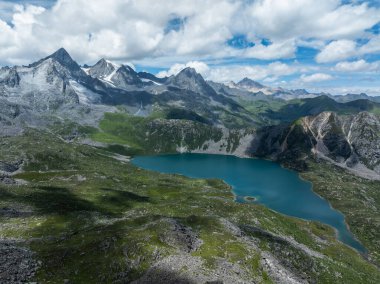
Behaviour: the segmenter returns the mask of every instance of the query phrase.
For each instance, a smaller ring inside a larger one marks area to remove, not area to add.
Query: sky
[[[8,1],[0,0],[0,66],[28,64],[52,53],[61,47],[65,48],[78,63],[92,65],[102,58],[133,66],[138,70],[151,72],[161,77],[175,74],[186,67],[193,67],[207,79],[221,82],[238,81],[247,77],[267,85],[293,89],[304,88],[310,91],[338,94],[364,92],[370,95],[380,95],[380,0],[167,0],[163,1],[151,0],[21,0]]]

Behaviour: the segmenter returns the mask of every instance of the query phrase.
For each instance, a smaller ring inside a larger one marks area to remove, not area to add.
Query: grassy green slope
[[[100,124],[100,130],[92,133],[91,136],[94,140],[105,143],[117,143],[127,146],[131,154],[154,153],[175,153],[177,147],[185,147],[189,150],[193,150],[201,148],[204,143],[210,140],[216,142],[220,141],[223,136],[222,130],[213,126],[195,121],[174,119],[167,119],[152,117],[136,117],[123,113],[114,114],[108,112]],[[234,150],[239,144],[242,133],[238,130],[230,130],[226,142],[226,149],[230,151]],[[245,132],[249,133],[250,129]]]
[[[260,260],[264,251],[270,252],[284,265],[298,275],[323,283],[379,283],[380,272],[351,249],[336,241],[333,229],[320,224],[287,217],[255,204],[239,204],[235,202],[229,187],[217,180],[195,180],[176,175],[165,175],[139,169],[128,163],[123,163],[111,157],[112,153],[99,149],[73,143],[65,143],[49,134],[43,134],[32,131],[20,137],[2,139],[0,150],[0,160],[13,161],[21,157],[25,160],[24,171],[15,177],[28,181],[28,185],[14,186],[0,185],[0,208],[12,208],[20,212],[31,212],[10,217],[1,215],[1,239],[18,239],[22,245],[29,247],[34,251],[38,260],[43,262],[34,280],[43,283],[62,283],[66,278],[75,283],[101,282],[105,283],[130,281],[139,277],[154,263],[170,255],[178,254],[179,245],[164,238],[173,231],[168,220],[174,220],[184,226],[191,228],[203,242],[197,250],[185,254],[203,259],[205,270],[212,271],[223,258],[247,271],[249,279],[261,283],[269,281],[269,277]],[[297,246],[275,236],[289,237],[315,251],[324,254],[324,258],[312,257]],[[227,221],[240,227],[251,243],[223,225]]]
[[[351,230],[359,239],[369,251],[369,257],[374,263],[380,264],[380,215],[378,211],[380,207],[380,181],[370,181],[356,176],[345,171],[338,167],[323,162],[317,163],[309,161],[309,170],[300,176],[312,182],[314,191],[330,201],[333,207],[341,211],[346,216],[346,220]]]

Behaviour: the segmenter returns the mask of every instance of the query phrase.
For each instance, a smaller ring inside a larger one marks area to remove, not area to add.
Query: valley
[[[338,99],[326,94],[313,94],[300,90],[272,89],[246,78],[235,84],[224,84],[207,81],[192,68],[187,68],[170,77],[160,78],[148,73],[139,73],[128,66],[115,64],[103,58],[93,66],[79,66],[63,48],[55,53],[28,66],[3,67],[0,71],[0,278],[7,283],[31,282],[46,283],[175,283],[203,283],[215,281],[232,283],[380,283],[380,214],[380,104],[361,95],[358,100]],[[312,190],[345,216],[349,229],[367,251],[362,254],[339,241],[333,228],[321,222],[309,221],[284,215],[256,202],[237,203],[230,186],[219,179],[203,179],[153,172],[136,167],[130,161],[134,156],[193,153],[232,155],[239,157],[269,159],[298,172],[300,177],[312,183]]]

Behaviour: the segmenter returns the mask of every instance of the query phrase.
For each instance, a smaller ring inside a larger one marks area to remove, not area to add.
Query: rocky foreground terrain
[[[375,99],[350,100],[356,96],[334,99],[324,94],[310,94],[304,90],[273,89],[248,79],[227,85],[206,81],[192,69],[188,68],[169,78],[162,78],[102,59],[93,66],[79,66],[64,49],[27,66],[2,67],[0,74],[0,283],[36,282],[41,283],[341,283],[380,283],[379,209],[380,205],[380,108]],[[252,201],[236,203],[230,187],[220,180],[200,180],[151,172],[137,168],[128,161],[135,155],[168,153],[189,152],[223,154],[271,159],[300,172],[301,177],[313,183],[313,190],[326,199],[345,216],[350,229],[368,251],[361,254],[338,241],[332,227],[316,222],[310,222],[282,215]]]

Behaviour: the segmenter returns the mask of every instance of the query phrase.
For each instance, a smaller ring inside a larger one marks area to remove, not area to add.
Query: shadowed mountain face
[[[138,75],[140,79],[145,80],[151,81],[155,83],[162,84],[164,84],[168,78],[167,77],[163,78],[159,78],[152,74],[145,72],[139,72]]]
[[[292,164],[302,170],[305,166],[304,161],[306,157],[313,156],[329,160],[343,167],[360,170],[365,169],[364,174],[369,177],[373,177],[380,176],[380,118],[376,115],[364,112],[354,115],[348,115],[340,116],[333,112],[324,112],[314,116],[305,117],[289,125],[283,126],[274,126],[261,129],[257,137],[253,140],[250,151],[254,155],[264,157],[271,157],[284,162],[290,165]]]

